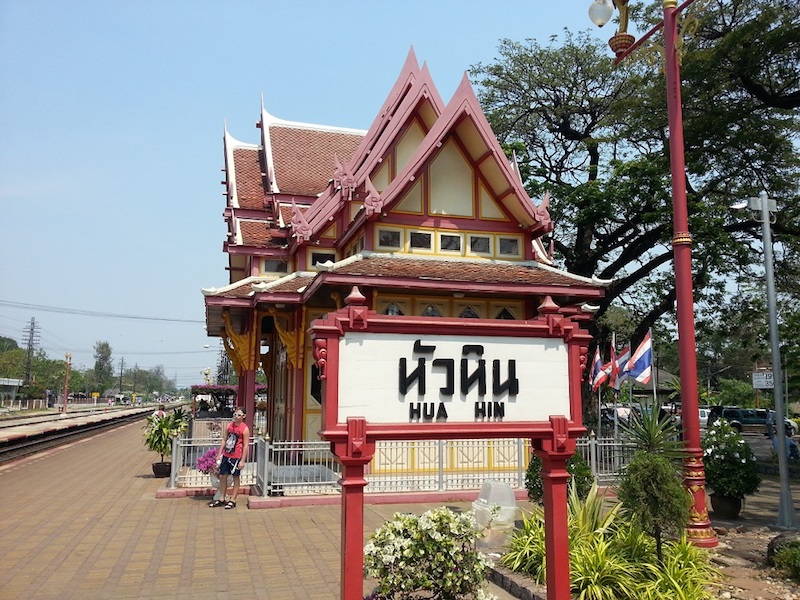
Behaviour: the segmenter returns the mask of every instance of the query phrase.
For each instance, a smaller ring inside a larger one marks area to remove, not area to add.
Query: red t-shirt
[[[244,432],[247,427],[245,423],[241,423],[238,427],[235,423],[229,423],[227,430],[227,435],[225,445],[223,452],[223,456],[235,459],[240,459],[243,455],[243,448]]]

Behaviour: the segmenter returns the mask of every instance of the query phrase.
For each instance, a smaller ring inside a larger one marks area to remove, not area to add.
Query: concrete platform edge
[[[365,504],[389,504],[474,501],[478,496],[480,490],[453,490],[438,492],[406,492],[365,494]],[[299,496],[257,496],[251,486],[245,486],[240,491],[240,495],[248,496],[248,509],[265,509],[295,506],[330,505],[342,502],[340,494]],[[214,495],[214,488],[172,488],[163,487],[156,491],[156,499],[208,496]],[[515,499],[520,500],[527,500],[527,490],[515,490]]]

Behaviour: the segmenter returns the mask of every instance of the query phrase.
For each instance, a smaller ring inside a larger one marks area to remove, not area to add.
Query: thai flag
[[[629,376],[629,374],[626,368],[630,358],[630,346],[628,345],[621,353],[615,357],[616,359],[617,369],[618,373],[612,385],[615,390],[619,390],[621,385]]]
[[[627,362],[625,369],[629,376],[633,378],[640,383],[646,384],[650,382],[652,373],[652,342],[649,330],[634,353]]]
[[[591,372],[591,385],[593,390],[596,390],[608,377],[608,373],[604,370],[602,360],[600,354],[599,348],[597,346]]]

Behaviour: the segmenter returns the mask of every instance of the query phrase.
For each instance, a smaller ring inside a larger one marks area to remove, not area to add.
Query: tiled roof
[[[265,291],[275,293],[298,293],[312,282],[316,275],[317,274],[305,274],[283,280],[278,284]]]
[[[263,202],[265,191],[263,186],[262,169],[260,159],[260,151],[256,149],[237,148],[233,150],[236,186],[236,192],[241,208],[263,210],[264,206]]]
[[[290,226],[292,220],[292,216],[293,208],[291,204],[281,203],[279,207],[280,218],[282,219],[283,226],[288,227]],[[304,214],[309,210],[310,206],[308,205],[295,204],[302,214]],[[276,222],[276,226],[279,226],[280,222]]]
[[[249,277],[225,288],[204,290],[204,294],[208,296],[236,299],[247,298],[258,292],[281,293],[299,293],[312,282],[316,275],[315,273],[298,273],[282,277],[278,279]]]
[[[485,261],[418,259],[408,258],[395,255],[367,254],[361,260],[343,261],[333,268],[333,272],[340,274],[366,276],[450,281],[474,283],[490,283],[549,286],[575,286],[577,282],[592,287],[602,287],[596,283],[575,281],[581,279],[567,273],[542,267],[529,263],[496,263]]]
[[[333,175],[334,167],[334,153],[338,155],[343,164],[349,160],[361,141],[363,135],[351,133],[272,125],[269,130],[276,183],[281,193],[314,196],[324,191]]]
[[[269,246],[269,243],[272,238],[269,225],[266,221],[261,221],[241,219],[238,221],[241,233],[242,241],[242,245],[247,246],[264,248]]]

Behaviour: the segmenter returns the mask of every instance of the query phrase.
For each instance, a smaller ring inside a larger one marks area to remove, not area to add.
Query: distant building
[[[23,385],[24,381],[19,379],[4,378],[0,378],[0,402],[7,402],[5,401],[13,402],[15,399],[19,388]]]

